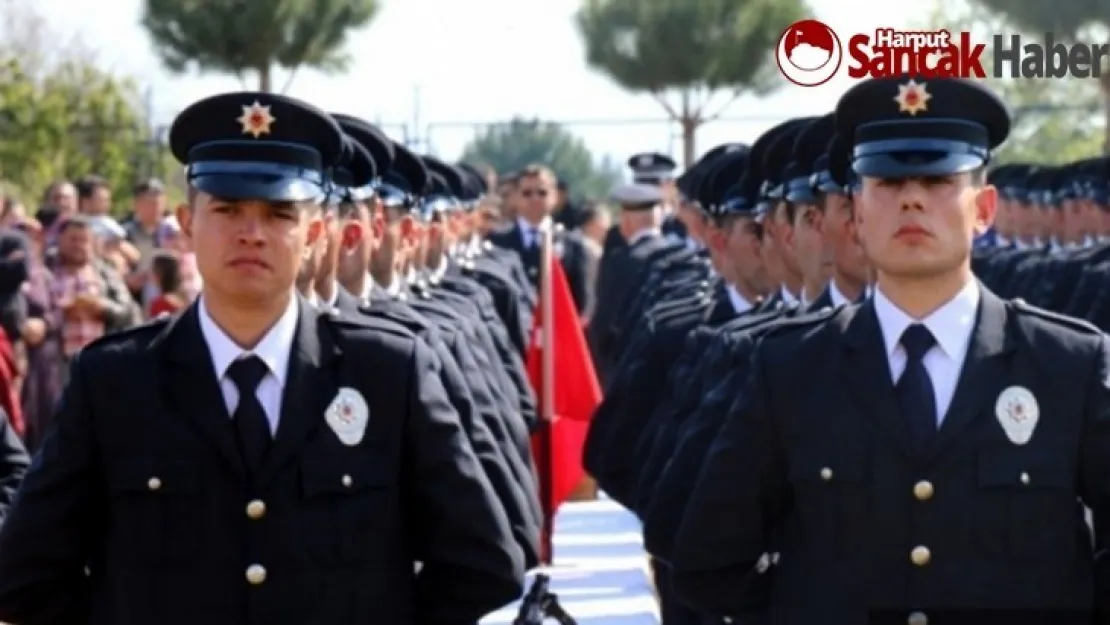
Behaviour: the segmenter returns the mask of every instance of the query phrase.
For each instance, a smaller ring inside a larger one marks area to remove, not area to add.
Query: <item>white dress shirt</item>
[[[785,286],[780,286],[780,292],[783,303],[787,305],[792,305],[798,303],[800,303],[798,298],[791,293]]]
[[[236,385],[226,374],[229,367],[235,360],[252,355],[256,356],[266,364],[269,370],[260,382],[256,391],[256,395],[267,417],[272,434],[276,433],[280,416],[282,395],[299,315],[298,297],[294,296],[283,314],[252,350],[248,351],[241,348],[219,327],[209,314],[202,298],[198,306],[199,321],[202,334],[210,352],[214,368],[229,414],[233,416],[240,397]]]
[[[521,233],[524,249],[528,249],[533,246],[539,246],[540,242],[539,237],[544,228],[549,227],[551,221],[550,217],[546,217],[537,225],[533,225],[522,217],[517,217],[517,223]]]
[[[726,292],[729,298],[730,303],[736,314],[742,314],[747,312],[753,308],[753,304],[744,297],[732,284],[726,286]]]
[[[893,303],[877,288],[873,291],[874,307],[883,336],[885,348],[893,380],[896,384],[907,364],[907,354],[899,342],[903,333],[913,323],[921,323],[933,334],[936,344],[923,356],[923,364],[931,380],[934,392],[938,427],[942,423],[956,390],[956,385],[966,357],[980,299],[978,283],[972,280],[953,298],[925,318],[918,320],[911,317]]]

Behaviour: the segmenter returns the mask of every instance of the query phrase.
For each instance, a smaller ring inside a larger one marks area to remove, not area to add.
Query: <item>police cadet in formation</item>
[[[325,223],[327,236],[304,261],[301,274],[317,275],[314,284],[302,279],[299,286],[308,299],[322,302],[337,313],[364,314],[401,325],[432,346],[441,364],[440,379],[467,433],[467,438],[509,518],[513,533],[524,554],[526,566],[530,568],[539,564],[539,535],[542,522],[536,485],[528,456],[521,457],[519,450],[528,443],[527,427],[516,412],[501,417],[482,378],[468,380],[468,376],[479,376],[473,357],[460,342],[456,330],[448,326],[445,340],[428,321],[402,302],[387,301],[375,306],[367,298],[360,300],[339,285],[336,274],[340,256],[345,246],[349,253],[356,251],[366,232],[361,216],[368,214],[367,203],[377,197],[377,167],[391,167],[396,156],[392,142],[367,122],[344,116],[334,116],[347,135],[350,146],[346,161],[336,168],[326,206],[331,210]],[[368,262],[364,259],[360,264],[365,275]],[[471,365],[465,370],[459,364],[460,360]]]
[[[971,274],[973,239],[992,225],[999,193],[985,178],[990,152],[1007,137],[1011,122],[1005,106],[986,88],[969,80],[872,79],[854,86],[839,100],[826,172],[814,167],[812,180],[828,190],[821,219],[843,212],[844,159],[860,181],[851,199],[852,226],[876,279],[871,298],[775,321],[763,333],[739,332],[731,352],[753,356],[735,361],[745,381],[707,447],[691,491],[670,546],[651,539],[662,501],[650,502],[647,527],[649,549],[668,546],[673,588],[679,600],[704,613],[769,623],[1090,623],[1093,610],[1106,614],[1110,576],[1101,549],[1108,539],[1105,516],[1110,494],[1110,342],[1091,324],[998,296]],[[822,228],[833,258],[833,282],[839,290],[848,282],[839,274],[860,273],[859,256],[830,237],[838,228]],[[1095,551],[1079,500],[1092,510]],[[665,468],[659,489],[664,492],[677,467]]]
[[[552,227],[553,251],[562,264],[572,296],[579,314],[591,308],[590,299],[593,295],[586,248],[580,232],[568,231],[553,225],[551,216],[556,204],[556,178],[552,171],[543,166],[533,165],[525,168],[517,173],[516,192],[520,197],[519,213],[515,221],[490,233],[487,238],[493,245],[515,253],[520,259],[526,271],[533,291],[538,293],[540,272],[542,228]]]
[[[149,623],[472,623],[520,595],[525,561],[503,507],[467,437],[468,432],[443,385],[435,349],[396,322],[369,314],[327,313],[293,291],[306,257],[327,246],[327,219],[319,208],[332,188],[333,171],[357,188],[373,165],[348,140],[335,120],[306,103],[269,93],[231,93],[205,99],[183,110],[170,131],[171,148],[187,169],[190,203],[177,214],[195,249],[204,283],[202,294],[183,314],[98,340],[80,353],[48,434],[0,534],[0,620],[22,624]]]

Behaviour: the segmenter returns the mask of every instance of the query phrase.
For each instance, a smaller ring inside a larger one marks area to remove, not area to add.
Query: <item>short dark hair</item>
[[[60,223],[58,231],[60,235],[72,229],[90,229],[92,226],[92,221],[85,215],[78,214],[66,218]]]
[[[161,181],[155,178],[151,178],[138,182],[133,188],[133,196],[137,198],[149,194],[162,194],[164,191],[164,186]]]
[[[76,185],[79,200],[80,199],[90,199],[98,189],[109,189],[110,187],[106,179],[97,175],[87,175],[79,180]]]

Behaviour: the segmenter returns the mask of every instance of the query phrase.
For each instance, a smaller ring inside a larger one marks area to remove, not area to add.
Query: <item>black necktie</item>
[[[234,383],[238,389],[239,397],[233,418],[241,452],[248,469],[256,476],[261,468],[271,443],[272,438],[269,423],[264,410],[256,394],[257,387],[269,370],[266,364],[256,356],[252,355],[237,360],[228,368],[227,375]]]
[[[923,362],[923,357],[935,343],[935,337],[923,324],[913,324],[904,331],[900,341],[907,354],[907,361],[905,369],[896,386],[896,391],[902,412],[908,423],[914,448],[919,455],[928,454],[937,432],[936,405],[932,382]]]

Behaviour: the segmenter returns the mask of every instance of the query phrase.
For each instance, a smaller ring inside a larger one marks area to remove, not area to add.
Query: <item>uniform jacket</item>
[[[1107,545],[1106,512],[1110,499],[1110,346],[1106,337],[1087,324],[999,298],[984,289],[954,398],[941,425],[933,452],[922,458],[912,453],[908,425],[900,417],[878,321],[871,301],[786,323],[766,337],[753,358],[751,375],[736,413],[727,420],[709,452],[676,539],[673,558],[675,591],[693,606],[722,616],[764,611],[770,624],[902,622],[916,611],[937,622],[1005,622],[1020,612],[1024,623],[1072,623],[1081,610],[1103,609],[1110,595],[1106,560],[1095,556],[1080,500],[1092,509],[1096,545]],[[1035,430],[1024,445],[1005,434],[1016,417],[1030,414],[1031,404],[1018,413],[999,399],[1005,389],[1026,388],[1037,401]],[[777,567],[759,566],[768,552],[779,552]],[[803,372],[806,392],[798,393],[799,372]],[[767,593],[750,592],[766,583]]]
[[[102,339],[80,352],[54,422],[0,535],[0,620],[28,625],[277,624],[297,625],[471,623],[520,595],[523,571],[522,554],[443,389],[431,349],[410,333],[361,316],[320,314],[302,298],[277,433],[260,476],[248,479],[193,305],[180,316]],[[328,426],[323,415],[341,387],[354,389],[368,404],[368,423],[361,442],[346,446]]]

